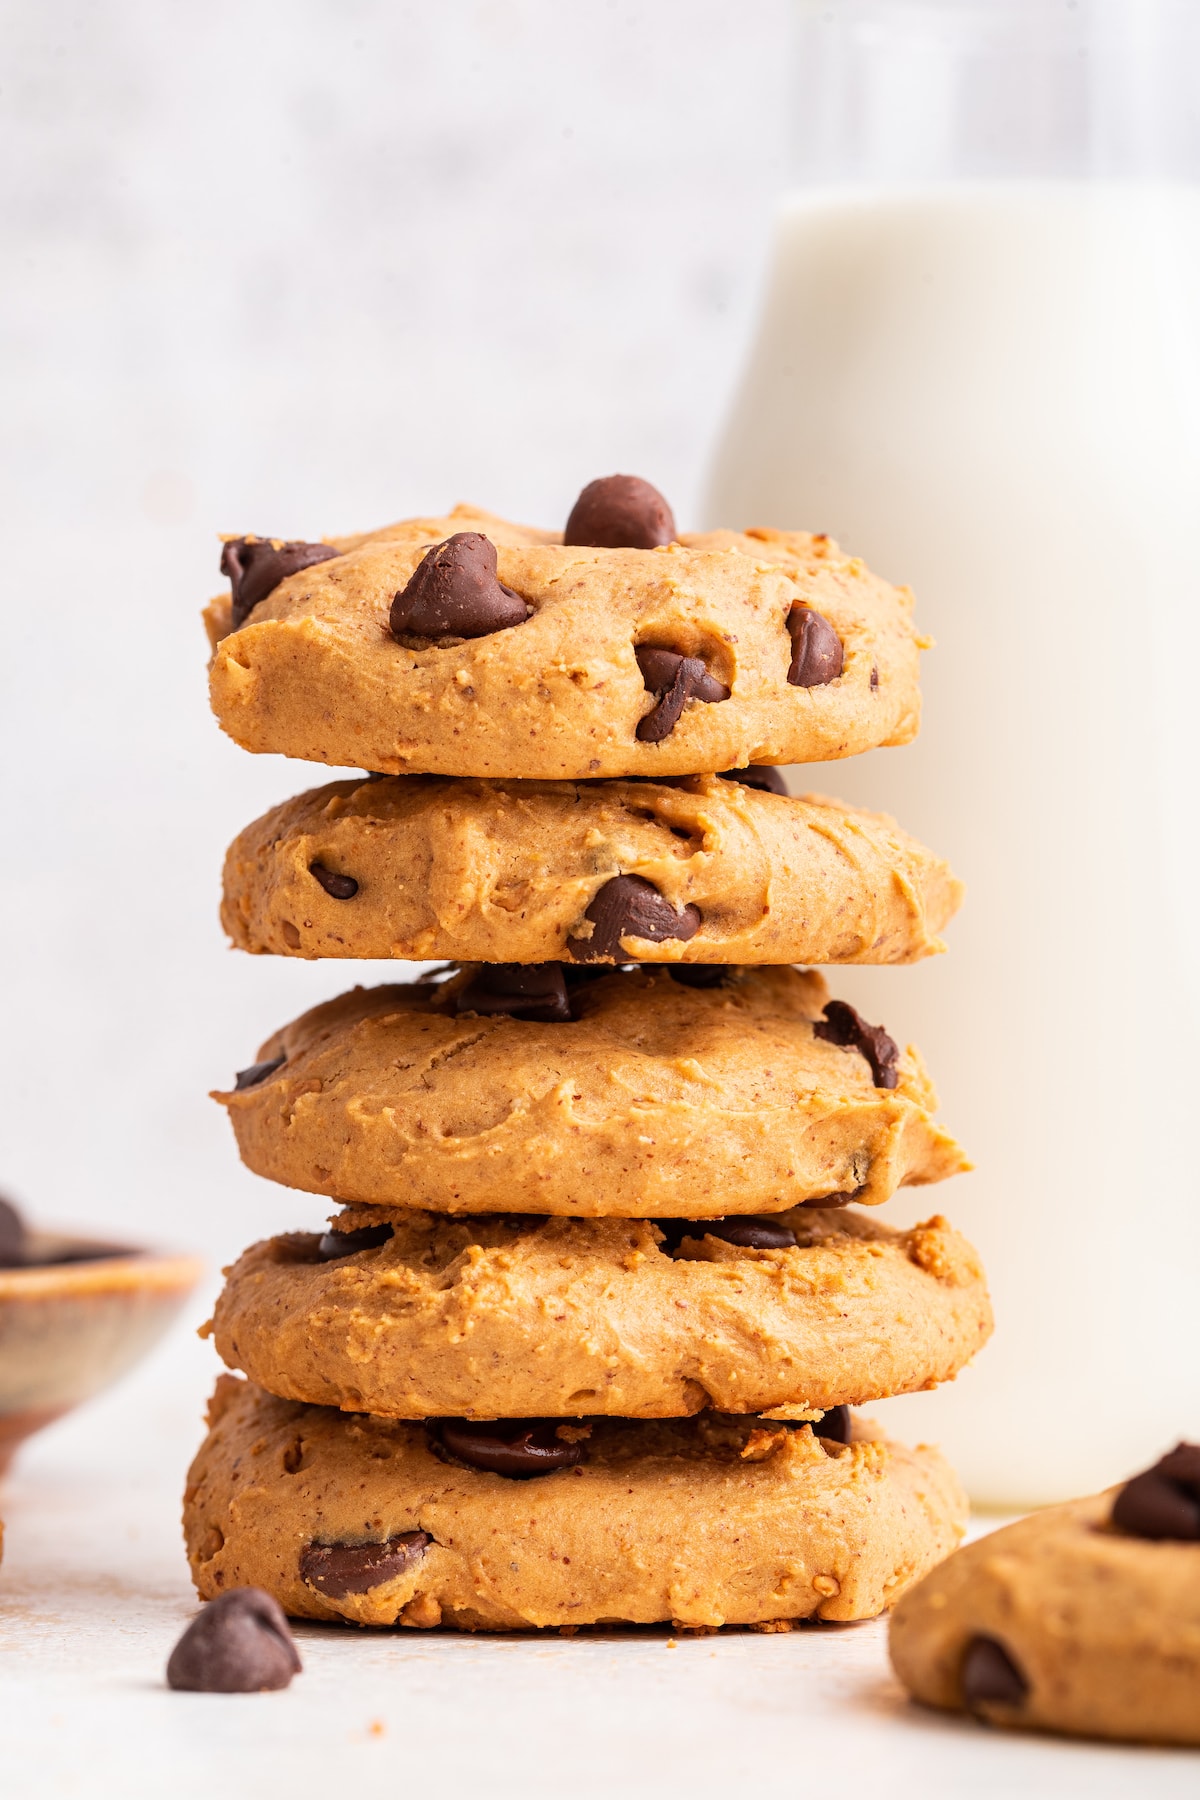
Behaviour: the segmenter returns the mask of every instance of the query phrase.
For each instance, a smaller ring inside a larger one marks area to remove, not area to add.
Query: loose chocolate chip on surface
[[[302,1580],[326,1596],[333,1598],[369,1592],[400,1575],[422,1557],[431,1540],[427,1533],[417,1530],[396,1535],[381,1543],[349,1544],[310,1544],[301,1552],[299,1567]]]
[[[457,1459],[472,1467],[510,1477],[523,1478],[533,1477],[576,1465],[583,1457],[583,1443],[567,1441],[557,1436],[557,1423],[553,1420],[510,1419],[484,1423],[474,1423],[459,1419],[446,1419],[429,1424],[444,1449]]]
[[[259,1084],[266,1080],[286,1063],[286,1056],[282,1055],[274,1059],[253,1064],[247,1068],[237,1072],[235,1082],[235,1091],[243,1091]]]
[[[21,1215],[17,1208],[6,1199],[0,1196],[0,1268],[13,1268],[23,1266],[27,1260],[26,1229]]]
[[[824,1019],[815,1023],[813,1032],[816,1037],[842,1047],[851,1047],[859,1051],[870,1064],[874,1086],[893,1090],[898,1084],[899,1049],[895,1042],[883,1028],[868,1024],[852,1005],[835,999],[824,1007]]]
[[[487,1016],[506,1015],[533,1022],[567,1022],[571,1015],[563,969],[558,962],[535,965],[501,964],[483,965],[456,997],[456,1013],[461,1014],[469,1012]]]
[[[306,568],[338,556],[340,552],[329,544],[298,541],[277,542],[269,539],[242,537],[228,540],[223,546],[219,571],[230,579],[232,598],[232,623],[235,630],[240,627],[257,604],[268,596],[282,580]]]
[[[1153,1540],[1200,1541],[1200,1444],[1181,1443],[1151,1468],[1134,1477],[1120,1490],[1113,1504],[1111,1520],[1117,1528],[1132,1535]]]
[[[522,598],[498,580],[496,547],[480,532],[460,532],[429,549],[404,588],[394,596],[389,615],[389,629],[396,639],[472,639],[524,623],[530,610]]]
[[[570,946],[573,959],[580,962],[607,960],[618,962],[628,960],[620,942],[625,935],[655,942],[671,939],[690,940],[701,926],[701,912],[693,905],[688,905],[679,913],[650,882],[637,875],[623,874],[612,878],[601,887],[584,914],[595,927],[589,939],[571,939]]]
[[[812,1423],[812,1431],[817,1437],[843,1444],[849,1444],[851,1440],[851,1421],[850,1408],[845,1405],[840,1405],[827,1410],[818,1421]]]
[[[756,765],[740,769],[729,770],[721,772],[719,779],[735,782],[759,790],[788,797],[788,790],[778,769],[772,766]]]
[[[960,1680],[963,1703],[970,1711],[987,1702],[1016,1708],[1023,1703],[1029,1690],[1028,1681],[1007,1650],[994,1638],[981,1634],[970,1638],[961,1663]]]
[[[564,544],[608,548],[626,547],[652,549],[673,542],[677,535],[673,514],[664,497],[651,484],[637,477],[620,474],[594,480],[584,487],[571,510],[564,533]]]
[[[804,687],[825,685],[841,675],[843,668],[843,647],[838,635],[822,614],[805,607],[795,607],[789,615],[787,623],[792,643],[792,656],[787,676],[789,684]]]
[[[177,1690],[229,1693],[284,1689],[303,1668],[282,1609],[274,1598],[257,1587],[235,1588],[208,1603],[183,1633],[170,1656],[166,1670],[169,1687]]]
[[[724,965],[714,964],[676,964],[672,965],[646,964],[647,972],[660,971],[665,967],[670,978],[681,985],[698,989],[706,989],[723,985],[729,969]]]
[[[389,1222],[377,1225],[364,1227],[351,1231],[329,1231],[323,1234],[317,1248],[318,1258],[323,1261],[338,1260],[381,1245],[389,1241],[394,1235],[394,1228]]]
[[[359,892],[359,882],[350,876],[333,872],[317,860],[309,864],[309,872],[332,898],[342,901],[351,899]]]
[[[702,659],[684,656],[671,650],[648,646],[638,646],[635,652],[647,691],[659,696],[656,706],[639,721],[635,732],[639,741],[658,742],[671,735],[690,697],[710,704],[727,700],[731,690],[711,675]]]

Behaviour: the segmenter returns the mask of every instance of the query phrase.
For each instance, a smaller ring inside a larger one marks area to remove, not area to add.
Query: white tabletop
[[[215,1370],[211,1352],[181,1330],[149,1365],[114,1392],[30,1443],[0,1495],[7,1536],[0,1578],[0,1680],[4,1695],[2,1790],[13,1797],[119,1795],[122,1800],[275,1800],[344,1791],[359,1797],[478,1792],[488,1796],[729,1794],[760,1785],[774,1795],[808,1794],[830,1776],[849,1780],[853,1794],[944,1796],[1194,1796],[1200,1787],[1198,1759],[1188,1753],[1087,1746],[994,1733],[963,1720],[934,1717],[908,1704],[888,1669],[883,1624],[809,1628],[789,1634],[677,1638],[665,1630],[565,1639],[299,1628],[304,1672],[284,1694],[232,1697],[170,1693],[162,1676],[169,1650],[195,1609],[177,1524],[184,1469],[199,1436],[198,1412]]]

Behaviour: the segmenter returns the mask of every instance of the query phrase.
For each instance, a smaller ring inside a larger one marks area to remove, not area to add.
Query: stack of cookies
[[[225,861],[223,923],[242,950],[299,957],[441,961],[417,982],[354,989],[281,1028],[219,1099],[252,1171],[338,1203],[328,1227],[258,1243],[232,1268],[209,1330],[233,1376],[222,1376],[188,1485],[184,1529],[200,1595],[260,1586],[296,1617],[494,1630],[665,1621],[696,1629],[876,1615],[958,1541],[966,1510],[956,1478],[934,1450],[893,1444],[850,1407],[950,1380],[988,1337],[991,1310],[975,1253],[939,1216],[901,1232],[867,1212],[902,1184],[939,1181],[964,1167],[919,1056],[835,997],[811,964],[906,963],[936,951],[961,891],[945,864],[885,818],[818,797],[790,798],[775,765],[840,757],[913,738],[920,712],[912,602],[823,537],[768,531],[679,534],[664,499],[644,482],[616,476],[585,487],[560,537],[468,509],[325,543],[235,538],[222,555],[232,591],[209,605],[212,701],[221,725],[245,748],[371,771],[303,794],[246,828]]]

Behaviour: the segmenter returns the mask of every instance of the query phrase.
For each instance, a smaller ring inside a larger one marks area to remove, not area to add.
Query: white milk
[[[977,1172],[938,1188],[901,1194],[885,1215],[897,1223],[943,1208],[983,1252],[998,1317],[996,1339],[955,1386],[881,1408],[895,1427],[941,1441],[979,1502],[1012,1505],[1054,1500],[1113,1482],[1200,1427],[1200,858],[1200,196],[1196,190],[1073,183],[953,187],[877,198],[830,194],[785,208],[760,335],[715,464],[708,522],[826,529],[889,578],[914,586],[919,626],[938,640],[924,664],[925,721],[916,746],[792,773],[791,780],[888,810],[955,864],[969,891],[947,955],[910,970],[833,971],[833,988],[924,1051],[942,1096],[942,1115],[977,1162]]]

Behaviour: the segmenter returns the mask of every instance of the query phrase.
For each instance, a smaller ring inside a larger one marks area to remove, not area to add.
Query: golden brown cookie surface
[[[701,962],[899,963],[941,950],[938,934],[959,905],[962,889],[945,864],[885,817],[817,797],[793,798],[702,775],[667,785],[651,782],[501,783],[416,776],[331,784],[281,804],[239,834],[225,858],[222,922],[234,945],[246,950],[298,956],[535,963],[571,957],[593,930],[586,914],[607,882],[630,872],[649,882],[679,914],[694,904],[702,917],[693,937],[625,942],[624,959]]]
[[[748,764],[829,760],[913,738],[919,721],[918,652],[910,593],[880,580],[826,539],[799,532],[696,533],[657,550],[566,547],[544,534],[465,507],[446,517],[410,520],[361,537],[329,540],[339,553],[282,579],[235,631],[228,596],[211,601],[205,616],[213,647],[209,693],[220,724],[244,748],[377,771],[548,780],[718,771]],[[464,531],[485,534],[497,548],[499,581],[530,609],[524,622],[458,641],[396,640],[389,627],[390,608],[432,544]],[[636,652],[655,648],[702,661],[710,681],[731,690],[725,700],[690,699],[662,741],[639,739],[638,728],[657,704]],[[841,674],[816,686],[792,685],[793,624],[806,611],[820,614],[841,644]]]
[[[991,1313],[982,1271],[971,1246],[940,1217],[901,1233],[853,1210],[815,1212],[805,1208],[771,1218],[762,1240],[795,1238],[792,1247],[748,1248],[707,1233],[703,1224],[664,1234],[647,1221],[492,1216],[465,1220],[434,1214],[358,1209],[344,1213],[324,1239],[300,1232],[254,1245],[230,1271],[212,1323],[216,1347],[226,1363],[279,1397],[395,1417],[682,1416],[702,1410],[761,1412],[783,1406],[820,1411],[926,1388],[953,1377],[990,1335]],[[390,1239],[358,1248],[354,1232],[377,1238],[391,1230]]]
[[[897,1674],[916,1699],[941,1709],[969,1708],[992,1724],[1114,1739],[1183,1744],[1200,1744],[1200,1542],[1150,1541],[1120,1532],[1109,1522],[1115,1491],[1044,1510],[968,1545],[923,1581],[903,1602],[891,1622],[890,1651]]]
[[[957,1480],[935,1451],[888,1444],[861,1426],[851,1445],[816,1439],[809,1428],[712,1414],[669,1423],[596,1420],[577,1446],[577,1464],[527,1481],[471,1467],[434,1452],[425,1425],[346,1415],[271,1398],[250,1384],[223,1377],[210,1410],[211,1429],[189,1472],[183,1520],[193,1578],[204,1599],[241,1584],[265,1588],[294,1616],[385,1626],[396,1624],[492,1630],[671,1620],[695,1626],[873,1617],[955,1544],[966,1509]]]
[[[656,970],[569,971],[571,1018],[551,1023],[456,1008],[471,998],[477,971],[470,967],[445,983],[358,989],[310,1011],[268,1040],[240,1089],[214,1095],[228,1108],[244,1163],[264,1177],[342,1201],[474,1214],[520,1211],[575,1216],[703,1218],[782,1211],[809,1198],[851,1193],[866,1205],[886,1200],[899,1184],[936,1181],[969,1166],[952,1138],[931,1117],[937,1098],[915,1050],[900,1055],[885,1088],[862,1050],[824,1037],[829,991],[817,973],[761,966],[727,971],[719,986],[696,988]]]

